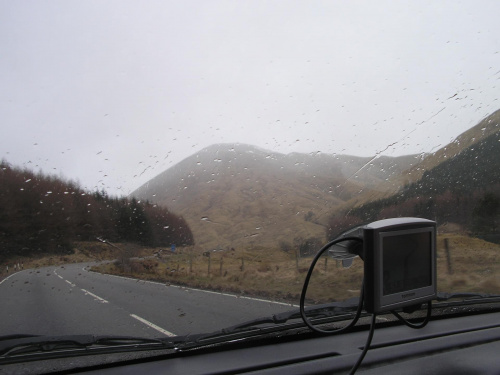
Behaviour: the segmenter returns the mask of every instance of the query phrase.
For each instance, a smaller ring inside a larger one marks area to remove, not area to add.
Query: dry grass
[[[296,303],[299,299],[303,283],[312,258],[295,259],[295,253],[286,253],[275,248],[257,247],[225,251],[211,252],[210,258],[204,256],[201,249],[192,247],[179,249],[175,255],[169,251],[161,251],[158,257],[152,255],[161,249],[146,248],[131,244],[118,244],[114,247],[96,242],[81,242],[76,244],[75,253],[70,255],[12,259],[10,263],[24,263],[24,269],[72,263],[118,259],[113,263],[109,263],[94,267],[94,271],[123,275],[200,288],[264,297]],[[437,260],[438,290],[449,292],[476,292],[500,294],[500,246],[479,239],[457,234],[438,235]],[[311,278],[307,296],[309,303],[317,303],[335,300],[341,300],[358,295],[363,273],[363,262],[357,258],[350,269],[344,269],[332,259],[321,258],[317,264]],[[448,242],[449,259],[445,247],[445,238]],[[145,257],[142,259],[135,259],[132,257]]]
[[[167,253],[158,257],[141,260],[131,260],[129,265],[117,264],[107,264],[95,267],[96,271],[154,280],[199,288],[257,296],[293,302],[298,301],[311,258],[296,259],[294,254],[288,254],[276,249],[257,248],[228,251],[212,252],[210,259],[193,248],[184,248],[175,254]],[[469,292],[500,293],[500,246],[474,238],[455,234],[445,234],[438,237],[438,254],[437,267],[439,291],[454,292]],[[343,269],[334,259],[319,259],[311,278],[307,296],[309,303],[321,303],[358,296],[363,273],[363,262],[357,258],[350,269]],[[451,271],[448,267],[448,260],[444,244],[446,238],[448,242]]]
[[[18,264],[24,269],[35,269],[50,266],[56,266],[65,264],[109,260],[117,259],[121,256],[122,251],[103,243],[97,242],[78,242],[74,244],[74,254],[62,255],[45,255],[25,257],[20,256],[12,258],[4,263],[9,266],[9,273],[6,272],[6,266],[0,267],[0,280],[12,273],[15,270],[14,265]],[[153,254],[155,249],[141,247],[140,245],[122,243],[124,244],[114,244],[124,250],[131,256],[149,256]]]
[[[200,288],[231,292],[239,294],[250,294],[286,300],[294,300],[298,297],[305,274],[300,269],[307,269],[310,259],[295,260],[295,256],[276,250],[257,249],[252,251],[248,250],[212,252],[210,258],[192,249],[182,249],[176,254],[165,254],[158,258],[139,260],[131,260],[128,265],[118,262],[94,267],[95,271],[126,275],[146,279],[155,280]]]
[[[438,237],[438,257],[437,262],[438,290],[452,292],[467,292],[500,293],[500,246],[495,244],[478,239],[456,234],[446,234]],[[448,239],[449,259],[448,258],[445,247],[445,239]]]
[[[17,264],[22,265],[24,269],[34,269],[49,266],[92,261],[99,260],[104,260],[110,254],[103,255],[102,257],[98,256],[93,256],[91,252],[88,251],[88,247],[92,247],[94,245],[86,245],[92,243],[81,243],[77,245],[73,254],[63,255],[48,255],[32,256],[28,257],[20,256],[12,258],[5,262],[9,267],[10,271],[14,270],[14,265]],[[4,272],[4,266],[0,271],[0,272]],[[103,246],[99,244],[96,246]],[[83,251],[79,249],[80,247]]]

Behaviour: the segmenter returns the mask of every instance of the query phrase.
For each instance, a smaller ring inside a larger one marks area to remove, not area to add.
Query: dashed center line
[[[133,318],[137,320],[151,328],[169,337],[177,336],[175,334],[162,328],[155,324],[137,315],[133,314],[128,314]],[[108,301],[85,289],[81,288],[82,292],[93,297],[96,300],[102,303],[109,303]],[[65,279],[54,270],[53,269],[53,273],[73,287],[76,287],[76,285],[70,281]]]
[[[166,335],[167,336],[172,337],[176,336],[176,335],[154,324],[145,319],[138,316],[134,314],[130,314],[130,316],[136,319],[150,327]]]
[[[89,295],[93,297],[102,303],[108,303],[108,301],[88,291],[84,289],[81,289],[84,293]]]

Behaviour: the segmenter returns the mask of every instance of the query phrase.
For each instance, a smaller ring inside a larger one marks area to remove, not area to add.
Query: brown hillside
[[[196,244],[204,248],[254,246],[276,247],[281,242],[292,244],[298,238],[316,237],[323,240],[325,233],[324,225],[327,216],[333,209],[363,190],[371,188],[391,175],[407,168],[413,157],[381,158],[356,174],[370,159],[343,155],[311,154],[280,154],[241,144],[221,144],[206,148],[170,168],[135,191],[133,196],[167,206],[186,219],[194,235]]]
[[[500,110],[498,110],[485,118],[476,125],[458,136],[455,140],[432,154],[422,155],[413,155],[414,160],[409,168],[401,173],[395,173],[387,180],[381,182],[370,190],[345,202],[343,209],[354,206],[358,206],[371,201],[388,197],[398,192],[398,190],[406,184],[418,181],[423,175],[425,171],[431,170],[446,160],[450,160],[469,147],[500,131]]]

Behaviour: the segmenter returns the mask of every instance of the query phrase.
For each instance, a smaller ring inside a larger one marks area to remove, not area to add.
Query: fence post
[[[449,243],[448,238],[445,238],[444,240],[445,252],[447,260],[448,275],[449,274],[453,274],[453,271],[451,261],[451,257],[449,247]]]

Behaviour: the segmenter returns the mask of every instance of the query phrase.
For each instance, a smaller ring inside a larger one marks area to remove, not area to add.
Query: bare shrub
[[[271,271],[271,265],[268,263],[266,262],[262,262],[258,265],[257,270],[259,272],[266,272]]]

